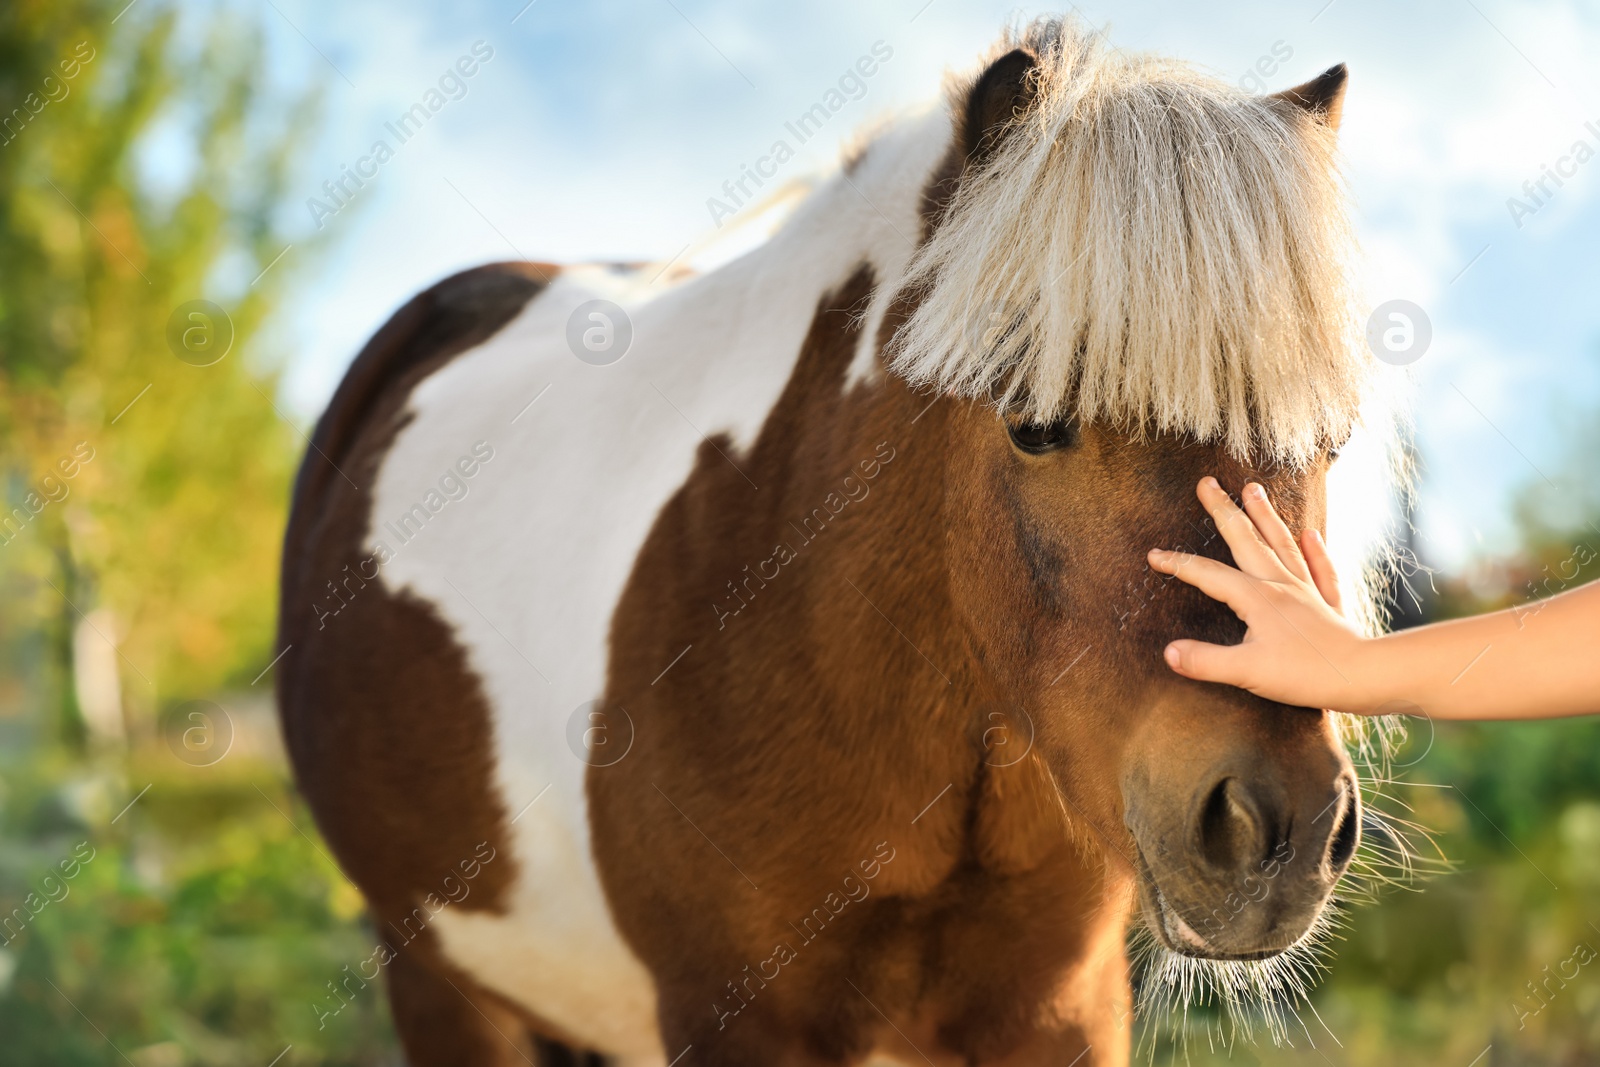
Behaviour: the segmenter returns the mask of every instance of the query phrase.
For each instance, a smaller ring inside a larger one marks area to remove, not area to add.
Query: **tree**
[[[284,102],[267,91],[260,34],[221,14],[205,17],[201,48],[181,47],[175,10],[69,0],[8,5],[0,17],[0,290],[0,578],[6,590],[5,641],[11,650],[47,649],[24,690],[55,706],[68,736],[82,735],[71,679],[73,633],[115,642],[122,687],[137,724],[147,724],[157,704],[251,678],[269,660],[279,537],[299,439],[273,409],[274,372],[251,345],[293,269],[312,251],[310,242],[291,243],[277,220],[291,161],[315,113],[315,93]]]

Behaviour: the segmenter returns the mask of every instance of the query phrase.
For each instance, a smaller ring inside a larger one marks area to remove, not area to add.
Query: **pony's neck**
[[[924,234],[923,197],[929,184],[949,150],[953,129],[948,111],[942,107],[900,118],[883,129],[844,168],[822,180],[767,243],[717,271],[747,285],[778,288],[786,295],[781,308],[762,307],[770,330],[792,336],[796,352],[822,296],[844,284],[863,264],[872,272],[874,291],[870,303],[861,310],[864,318],[851,363],[840,387],[882,380],[878,336],[887,309]]]

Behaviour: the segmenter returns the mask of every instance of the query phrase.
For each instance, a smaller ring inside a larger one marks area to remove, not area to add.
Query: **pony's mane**
[[[913,383],[991,399],[1022,417],[1046,421],[1070,414],[1111,423],[1137,434],[1165,430],[1223,442],[1235,454],[1298,464],[1351,432],[1372,361],[1356,343],[1349,274],[1353,249],[1335,157],[1334,130],[1286,99],[1252,96],[1172,60],[1121,52],[1071,20],[1041,20],[1007,34],[994,53],[1022,47],[1037,56],[1035,99],[981,165],[969,167],[945,216],[909,265],[907,281],[923,290],[923,301],[891,346],[890,367]],[[971,81],[952,87],[952,111],[959,115]]]

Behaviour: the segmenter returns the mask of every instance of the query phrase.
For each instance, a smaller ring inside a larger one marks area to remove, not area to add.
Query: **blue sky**
[[[967,68],[1013,15],[1058,11],[977,0],[817,0],[804,5],[749,0],[482,0],[412,5],[276,0],[255,10],[269,32],[274,75],[287,89],[322,81],[327,108],[288,220],[308,234],[315,230],[304,202],[367,152],[384,130],[480,40],[494,51],[448,105],[385,163],[351,208],[323,221],[332,252],[307,269],[265,345],[288,360],[283,393],[288,409],[312,419],[365,337],[414,291],[457,269],[496,258],[669,260],[715,231],[707,202],[878,41],[894,54],[782,174],[791,179],[829,167],[856,128],[935,98],[946,70]],[[1384,388],[1412,390],[1425,472],[1420,517],[1425,555],[1448,570],[1507,545],[1509,497],[1526,481],[1584,476],[1573,435],[1600,415],[1600,322],[1595,247],[1600,231],[1600,159],[1564,165],[1569,173],[1518,226],[1506,203],[1582,140],[1600,154],[1600,8],[1570,2],[1305,0],[1209,5],[1142,1],[1080,3],[1075,10],[1123,47],[1176,54],[1237,83],[1266,59],[1289,54],[1265,81],[1280,89],[1345,60],[1353,72],[1342,135],[1372,304],[1405,297],[1424,307],[1434,327],[1431,349],[1408,371],[1390,371]]]

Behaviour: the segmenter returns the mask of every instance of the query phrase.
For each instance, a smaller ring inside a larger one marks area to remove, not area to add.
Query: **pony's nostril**
[[[1252,859],[1259,850],[1262,832],[1259,820],[1244,794],[1243,788],[1235,779],[1225,778],[1216,785],[1207,797],[1201,814],[1199,830],[1201,852],[1207,862],[1220,869],[1232,870]]]
[[[1330,837],[1328,856],[1329,867],[1336,875],[1341,874],[1352,858],[1359,842],[1361,817],[1359,800],[1352,796],[1347,803],[1342,805],[1338,820]]]

